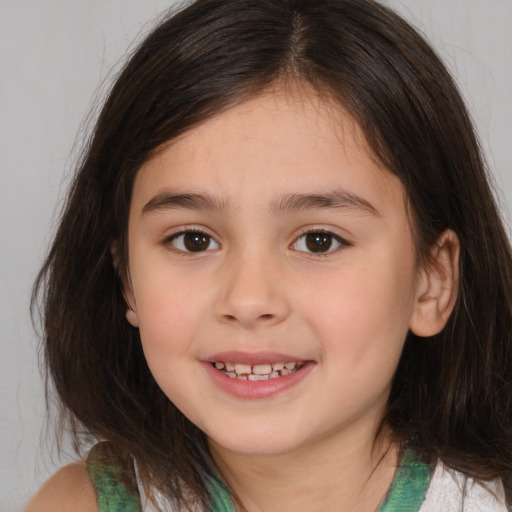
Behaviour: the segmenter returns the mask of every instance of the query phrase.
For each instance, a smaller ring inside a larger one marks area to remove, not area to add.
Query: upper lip
[[[294,355],[289,355],[281,353],[265,351],[261,352],[251,353],[236,351],[225,351],[213,355],[207,358],[206,361],[211,363],[220,362],[228,362],[245,364],[250,365],[274,363],[301,362],[305,361],[305,359]]]

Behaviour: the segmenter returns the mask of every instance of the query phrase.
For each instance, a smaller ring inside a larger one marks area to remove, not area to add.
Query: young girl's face
[[[383,413],[391,383],[418,299],[418,271],[403,187],[397,177],[380,165],[367,149],[358,126],[346,112],[325,105],[312,94],[273,91],[239,105],[207,121],[167,147],[142,167],[135,181],[129,221],[129,282],[125,292],[133,310],[127,313],[128,320],[139,328],[145,356],[156,381],[172,402],[207,435],[218,449],[242,454],[277,455],[323,443],[371,439]]]

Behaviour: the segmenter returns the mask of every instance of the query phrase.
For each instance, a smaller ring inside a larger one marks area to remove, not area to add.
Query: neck
[[[212,454],[219,469],[236,499],[237,510],[247,512],[288,512],[299,510],[334,512],[341,512],[357,510],[361,512],[375,512],[392,482],[398,461],[398,447],[389,441],[389,436],[382,435],[375,443],[373,439],[355,438],[334,444],[332,439],[319,441],[290,453],[271,456],[243,455],[226,451],[212,441],[210,443]]]

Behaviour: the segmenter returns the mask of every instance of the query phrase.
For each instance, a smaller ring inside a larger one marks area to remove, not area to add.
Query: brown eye
[[[200,232],[189,231],[189,232],[180,233],[172,237],[171,244],[177,249],[184,252],[195,253],[202,252],[219,248],[219,244],[210,236],[204,233]]]
[[[327,253],[332,252],[343,245],[348,245],[343,239],[331,233],[325,232],[311,232],[303,235],[297,239],[293,246],[295,250],[311,253]]]

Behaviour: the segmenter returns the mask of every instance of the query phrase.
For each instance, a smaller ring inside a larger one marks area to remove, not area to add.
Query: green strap
[[[141,508],[139,498],[130,493],[119,477],[119,470],[115,467],[92,463],[88,467],[90,477],[96,490],[99,512],[141,512]]]
[[[425,498],[431,475],[431,467],[420,461],[412,450],[406,450],[397,469],[391,486],[383,502],[379,507],[377,512],[418,512]]]
[[[227,489],[223,482],[217,479],[210,478],[207,483],[208,491],[210,496],[212,507],[210,512],[235,512],[235,510],[231,498]]]
[[[92,463],[88,468],[89,474],[96,491],[99,512],[141,512],[141,507],[139,498],[130,493],[119,477],[119,470],[115,467]],[[211,500],[212,505],[211,512],[235,512],[229,493],[222,481],[210,479],[207,485]]]

